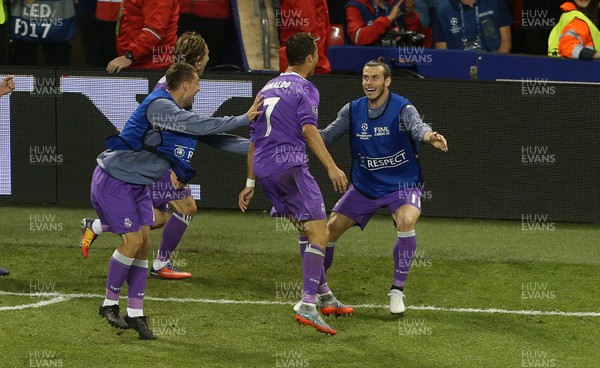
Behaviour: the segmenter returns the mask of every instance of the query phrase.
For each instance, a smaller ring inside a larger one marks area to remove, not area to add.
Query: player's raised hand
[[[254,194],[254,188],[250,187],[245,187],[239,195],[239,206],[241,211],[243,212],[247,209],[250,202]]]
[[[334,165],[328,168],[328,174],[334,186],[334,190],[343,193],[347,191],[348,180],[344,172],[336,166]]]
[[[15,89],[15,85],[13,80],[13,76],[6,76],[0,83],[0,96],[11,92]]]
[[[435,148],[439,149],[444,152],[448,152],[448,149],[447,142],[444,136],[436,132],[432,132],[429,138],[431,143]]]
[[[259,109],[262,107],[263,103],[263,95],[257,95],[253,103],[253,104],[247,112],[246,115],[248,118],[251,123],[258,115],[260,115],[263,111]]]

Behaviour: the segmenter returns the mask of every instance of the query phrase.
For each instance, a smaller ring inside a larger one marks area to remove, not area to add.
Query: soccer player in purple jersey
[[[7,76],[3,78],[3,79],[0,83],[0,97],[4,96],[3,95],[11,93],[15,88],[15,85],[12,76]],[[5,276],[10,274],[9,270],[0,267],[0,276]]]
[[[191,277],[192,273],[182,271],[172,265],[170,261],[187,228],[197,211],[196,201],[192,196],[189,187],[180,183],[170,168],[165,171],[160,179],[153,184],[151,188],[155,220],[151,230],[164,228],[159,250],[151,270],[151,275],[164,279],[183,279]],[[186,62],[196,68],[200,78],[209,59],[209,50],[203,38],[195,32],[186,32],[179,37],[173,52],[175,61]],[[198,141],[226,152],[243,155],[247,155],[250,140],[234,135],[222,133],[220,134],[198,137]],[[83,218],[82,223],[82,235],[80,243],[83,257],[87,258],[90,245],[100,234],[111,230],[107,225],[103,225],[99,219]],[[167,86],[165,76],[157,84],[155,88],[165,90]],[[173,215],[169,218],[168,213],[170,208],[174,208]]]
[[[106,318],[112,327],[136,329],[142,339],[156,339],[155,335],[149,329],[143,308],[148,272],[148,251],[150,247],[149,231],[154,222],[150,186],[163,175],[169,165],[176,172],[178,180],[186,183],[196,174],[190,162],[197,142],[195,137],[223,132],[246,126],[261,112],[262,98],[258,96],[246,114],[234,117],[203,117],[196,113],[187,110],[192,104],[199,87],[199,77],[195,68],[185,63],[174,63],[167,72],[168,90],[154,90],[133,113],[118,136],[109,137],[106,141],[107,149],[98,156],[96,168],[92,177],[91,190],[92,205],[103,223],[109,225],[113,233],[121,235],[121,243],[111,257],[108,269],[105,298],[99,310],[100,316]],[[127,314],[122,318],[119,308],[120,294],[125,281],[128,285]],[[166,117],[182,123],[178,129],[170,129],[160,125]]]
[[[251,125],[251,143],[248,155],[248,179],[245,187],[239,196],[239,206],[242,211],[246,210],[254,193],[255,178],[258,177],[265,193],[273,205],[271,216],[286,216],[298,227],[303,275],[303,291],[302,304],[295,317],[299,323],[311,326],[323,333],[335,335],[336,331],[324,321],[316,308],[317,293],[321,294],[320,300],[321,312],[325,315],[351,315],[354,309],[341,304],[330,291],[325,275],[323,265],[328,234],[325,208],[321,192],[315,180],[309,172],[306,160],[306,143],[326,168],[336,191],[345,192],[347,184],[347,177],[336,165],[326,148],[317,128],[319,93],[314,85],[305,78],[313,74],[318,61],[317,47],[314,38],[308,33],[300,32],[288,39],[286,50],[289,66],[286,72],[268,82],[259,93],[264,97],[264,114]]]
[[[325,262],[325,271],[332,265],[335,242],[351,227],[357,225],[363,230],[374,213],[380,208],[387,208],[396,226],[397,240],[393,250],[395,269],[393,282],[389,293],[390,299],[389,311],[393,314],[401,314],[405,312],[404,297],[404,287],[417,245],[415,227],[421,212],[422,178],[418,157],[418,144],[423,141],[444,152],[448,151],[446,139],[423,121],[416,109],[407,99],[389,91],[391,80],[389,67],[381,58],[369,62],[363,67],[362,85],[365,96],[345,105],[338,114],[337,119],[321,132],[324,140],[328,145],[336,141],[348,132],[350,136],[352,159],[352,185],[335,206],[328,221],[329,237]]]

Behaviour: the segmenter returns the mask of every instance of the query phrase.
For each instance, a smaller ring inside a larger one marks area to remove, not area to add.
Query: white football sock
[[[108,306],[118,305],[118,300],[116,300],[104,299],[104,301],[101,307]]]
[[[102,228],[102,224],[100,220],[99,219],[95,219],[92,224],[92,229],[95,234],[99,235],[103,233]]]
[[[153,269],[157,271],[162,268],[166,266],[169,262],[170,261],[160,261],[157,259],[156,259],[153,264]]]
[[[137,309],[127,308],[127,316],[132,317],[130,318],[140,317],[144,316],[143,309]]]

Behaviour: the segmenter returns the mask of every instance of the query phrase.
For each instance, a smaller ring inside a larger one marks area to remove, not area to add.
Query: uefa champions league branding
[[[390,156],[384,157],[376,157],[360,156],[360,166],[371,171],[378,170],[386,168],[391,168],[400,166],[410,161],[407,159],[405,150],[403,149],[394,154]]]

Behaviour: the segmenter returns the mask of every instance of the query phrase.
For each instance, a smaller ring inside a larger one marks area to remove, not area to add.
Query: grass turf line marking
[[[37,308],[70,300],[73,299],[60,295],[62,296],[57,296],[49,300],[40,301],[36,303],[12,306],[6,306],[0,307],[0,311],[13,310],[22,310],[32,308]],[[3,293],[5,292],[0,292],[0,295],[9,295]]]
[[[450,308],[430,306],[406,306],[411,310],[468,313],[506,314],[519,315],[546,316],[594,317],[600,317],[600,312],[576,312],[554,311],[520,310],[513,310],[494,308],[483,309],[475,308]],[[17,296],[54,297],[51,300],[28,305],[9,307],[0,307],[0,311],[7,310],[35,308],[73,299],[95,298],[99,299],[104,298],[104,295],[98,294],[67,294],[56,292],[48,292],[24,293],[0,291],[0,295]],[[187,303],[218,304],[259,305],[293,305],[296,303],[283,301],[263,301],[241,300],[217,299],[193,298],[177,298],[145,297],[145,300],[153,301]],[[351,305],[356,308],[375,309],[387,309],[388,305],[367,304]]]

